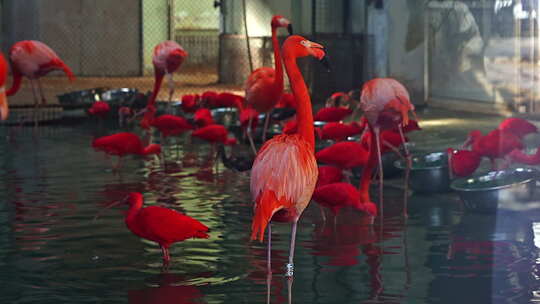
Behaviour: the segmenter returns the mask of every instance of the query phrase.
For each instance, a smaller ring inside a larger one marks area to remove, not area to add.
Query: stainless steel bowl
[[[216,123],[221,124],[227,127],[234,126],[232,125],[238,124],[237,123],[239,119],[239,113],[237,108],[216,108],[211,110],[212,117],[213,117],[216,122]]]
[[[463,178],[453,181],[450,186],[453,190],[457,192],[464,203],[467,209],[482,212],[492,212],[498,209],[515,209],[516,205],[522,205],[531,200],[533,196],[538,176],[538,171],[531,168],[513,168],[499,171],[492,171],[483,175],[470,178]]]
[[[129,104],[138,92],[138,90],[133,88],[116,88],[118,89],[113,89],[106,91],[101,94],[101,99],[107,102],[113,106],[131,105]]]
[[[448,171],[447,152],[432,152],[430,153],[417,155],[413,155],[409,181],[410,186],[414,191],[426,193],[441,192],[449,191],[450,180]],[[404,160],[399,160],[393,163],[398,169],[405,170],[406,166]]]

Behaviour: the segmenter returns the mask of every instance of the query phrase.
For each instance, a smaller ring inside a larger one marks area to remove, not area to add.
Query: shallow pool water
[[[117,132],[104,126],[89,123],[75,126],[41,127],[37,132],[30,128],[0,128],[0,281],[0,303],[268,303],[288,303],[290,297],[292,303],[526,303],[536,301],[540,288],[538,258],[540,216],[538,212],[479,214],[467,212],[455,194],[412,195],[409,199],[409,219],[402,218],[403,191],[397,186],[385,187],[385,219],[369,226],[369,219],[351,210],[343,210],[335,222],[330,214],[324,223],[317,205],[312,203],[302,217],[298,228],[294,280],[290,281],[283,276],[288,253],[290,226],[282,224],[273,224],[272,277],[266,275],[266,243],[249,242],[252,208],[248,174],[233,172],[215,164],[210,148],[203,144],[180,143],[178,152],[171,139],[164,166],[156,159],[127,157],[119,175],[111,172],[109,159],[89,147],[92,137]],[[169,269],[162,268],[161,251],[157,245],[134,236],[125,226],[123,218],[127,206],[119,206],[103,211],[104,206],[123,198],[131,191],[143,192],[147,203],[176,209],[205,223],[211,230],[209,239],[186,240],[171,247],[172,260]],[[428,146],[417,140],[416,146],[427,149],[459,143],[463,134],[451,133],[427,119],[423,139],[432,139]],[[395,179],[389,183],[398,186],[401,180]]]

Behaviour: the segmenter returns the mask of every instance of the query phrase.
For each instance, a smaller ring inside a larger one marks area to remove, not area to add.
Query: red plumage
[[[126,225],[135,235],[155,242],[159,244],[163,250],[165,263],[169,261],[168,249],[171,244],[191,238],[208,238],[208,227],[198,221],[175,210],[157,206],[151,206],[142,208],[143,202],[143,196],[139,193],[134,192],[129,194],[129,201],[130,207],[125,218]]]
[[[501,122],[498,127],[499,130],[509,132],[515,135],[520,138],[522,138],[527,135],[533,133],[537,133],[538,131],[537,127],[533,124],[525,119],[519,118],[507,118]]]
[[[212,116],[211,111],[207,108],[200,108],[195,112],[194,116],[194,120],[198,127],[203,127],[215,124],[215,122]]]
[[[336,166],[342,169],[350,169],[359,166],[364,166],[368,160],[369,152],[363,145],[357,142],[344,141],[336,143],[317,152],[315,156],[318,162]]]
[[[321,139],[328,139],[338,141],[344,140],[350,137],[361,133],[363,129],[358,123],[354,122],[347,124],[339,122],[329,122],[322,127],[321,132]]]
[[[352,207],[358,210],[375,216],[377,212],[377,207],[371,202],[361,203],[360,199],[360,195],[357,188],[348,183],[339,182],[317,187],[313,193],[312,199],[321,205],[330,209],[335,216],[341,208],[348,206]]]
[[[222,125],[217,124],[213,124],[193,131],[191,135],[194,137],[198,137],[211,143],[221,143],[225,144],[229,143],[228,136],[228,132],[226,128]]]
[[[193,126],[187,122],[187,120],[182,117],[166,114],[160,116],[153,120],[151,126],[155,127],[162,133],[164,137],[173,136],[179,135],[186,131],[193,129]]]
[[[89,114],[92,115],[99,116],[103,116],[110,112],[110,107],[108,103],[103,101],[97,101],[93,103],[91,107],[88,111]]]
[[[343,178],[343,174],[341,169],[333,166],[319,166],[318,169],[318,178],[317,182],[316,187],[318,187],[329,184],[341,182]]]
[[[453,175],[457,177],[466,177],[471,175],[477,169],[480,164],[481,160],[481,156],[477,153],[473,151],[463,150],[455,150],[449,147],[448,151],[449,163]]]
[[[197,109],[199,105],[198,104],[200,97],[197,93],[193,95],[183,95],[182,97],[182,101],[181,105],[183,112],[188,113],[194,113]]]
[[[315,121],[336,122],[343,120],[346,117],[352,113],[352,110],[347,108],[337,107],[326,107],[321,109],[315,114],[314,119]]]
[[[135,134],[127,132],[121,132],[123,133],[112,134],[114,135],[105,136],[95,139],[92,143],[92,147],[96,149],[104,152],[110,155],[116,155],[121,157],[127,155],[131,154],[138,155],[144,155],[155,154],[157,145],[151,145],[144,147],[140,138]]]

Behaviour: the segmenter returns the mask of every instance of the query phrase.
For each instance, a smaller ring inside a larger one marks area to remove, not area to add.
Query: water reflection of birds
[[[202,303],[200,302],[204,295],[197,286],[189,284],[184,276],[171,273],[161,273],[147,281],[148,287],[140,289],[130,290],[128,292],[128,303],[133,304],[181,304]],[[210,275],[202,275],[206,277]]]

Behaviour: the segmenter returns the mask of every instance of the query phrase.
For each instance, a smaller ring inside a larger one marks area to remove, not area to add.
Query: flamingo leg
[[[249,119],[247,128],[246,133],[248,137],[250,144],[252,150],[255,156],[257,154],[257,150],[254,143],[252,135],[252,117],[249,118]]]
[[[172,113],[172,98],[174,94],[175,87],[173,78],[173,74],[169,73],[166,74],[166,76],[169,90],[168,103],[168,107],[167,105],[168,111],[171,115]]]
[[[271,299],[270,295],[271,293],[271,289],[272,273],[267,273],[267,278],[266,282],[267,286],[267,299],[266,303],[268,304],[272,303],[271,302],[270,298]]]
[[[374,128],[375,137],[376,141],[376,149],[378,161],[379,184],[379,194],[380,208],[381,222],[384,217],[383,196],[383,178],[382,163],[381,148],[380,143],[381,145],[380,134],[380,130],[377,126],[377,128]]]
[[[294,271],[294,264],[293,264],[295,245],[295,241],[297,226],[298,219],[295,219],[292,225],[291,238],[290,247],[290,251],[288,263],[286,266],[286,272],[285,276],[289,277],[293,277]]]
[[[47,105],[47,102],[45,98],[45,96],[43,92],[42,86],[40,81],[39,78],[35,81],[37,81],[39,91],[41,99],[41,104],[45,105],[46,103]]]
[[[265,116],[265,120],[262,135],[262,142],[264,143],[266,140],[266,135],[269,124],[270,112],[271,111],[267,112]]]
[[[272,272],[271,267],[271,221],[268,225],[268,234],[267,253],[267,274],[271,275]]]
[[[403,147],[405,155],[406,163],[405,177],[404,186],[404,201],[403,214],[406,219],[408,216],[408,200],[409,178],[412,165],[412,156],[409,151],[406,144],[405,143],[405,138],[403,130],[401,124],[399,124],[398,127],[399,132],[401,139],[403,143]]]
[[[292,302],[292,290],[293,278],[291,277],[290,276],[287,280],[288,296],[288,304],[291,304]]]
[[[319,206],[319,210],[320,208],[321,215],[323,222],[326,222],[326,215],[324,209],[320,204]]]
[[[34,82],[31,78],[30,80],[30,83],[32,91],[34,102],[34,116],[33,114],[34,122],[34,127],[38,128],[38,122],[37,115],[39,104],[38,98],[36,92],[35,85],[34,87]]]

